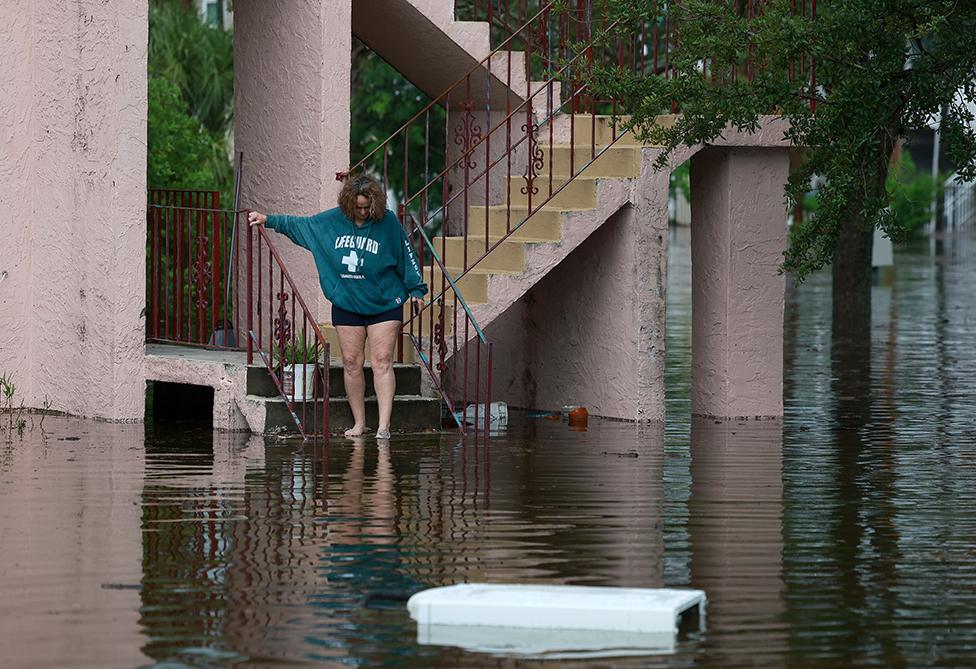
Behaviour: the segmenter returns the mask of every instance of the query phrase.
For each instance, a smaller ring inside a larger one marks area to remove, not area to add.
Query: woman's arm
[[[265,225],[269,228],[286,236],[297,245],[310,250],[313,238],[313,227],[318,223],[325,212],[321,212],[312,216],[268,215],[253,211],[248,214],[249,225]]]
[[[409,239],[397,220],[396,224],[400,230],[401,242],[396,271],[402,278],[408,293],[412,298],[421,299],[429,290],[423,280],[419,263]]]

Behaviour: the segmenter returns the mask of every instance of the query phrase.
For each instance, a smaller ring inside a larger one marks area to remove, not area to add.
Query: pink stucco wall
[[[144,333],[145,219],[147,3],[13,0],[0,5],[0,71],[3,81],[0,107],[2,154],[0,165],[0,207],[6,213],[0,221],[0,276],[8,274],[0,284],[0,371],[13,374],[19,397],[29,407],[42,406],[46,398],[54,410],[116,420],[142,418],[144,388],[142,364]]]
[[[783,320],[785,277],[777,272],[786,246],[786,214],[783,189],[789,170],[788,149],[761,148],[710,148],[693,156],[691,167],[692,216],[692,414],[727,417],[782,416]]]
[[[555,411],[567,404],[585,405],[591,414],[633,420],[644,419],[650,400],[638,389],[642,384],[642,358],[641,305],[647,301],[644,294],[657,292],[657,284],[638,280],[640,262],[648,260],[640,255],[642,228],[637,209],[628,205],[609,218],[606,222],[522,297],[513,307],[488,326],[486,334],[495,345],[494,395],[515,405]]]
[[[597,180],[597,209],[565,214],[561,242],[527,246],[525,272],[519,276],[495,275],[490,278],[491,304],[474,306],[475,315],[496,347],[493,396],[517,406],[556,410],[568,403],[585,405],[595,415],[629,420],[660,421],[665,416],[664,376],[667,257],[667,195],[670,170],[657,171],[652,167],[659,150],[644,149],[639,178]],[[678,150],[673,165],[682,162],[694,149]]]
[[[351,2],[338,0],[236,0],[235,5],[235,144],[245,155],[241,205],[265,212],[307,215],[335,206],[340,184],[335,181],[335,173],[349,167],[349,123],[351,34]],[[329,306],[320,289],[311,255],[282,237],[277,237],[286,265],[310,307],[317,303],[320,320],[328,320]]]

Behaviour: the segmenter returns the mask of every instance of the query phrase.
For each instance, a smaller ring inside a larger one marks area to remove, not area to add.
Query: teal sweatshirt
[[[337,207],[308,217],[284,215],[268,215],[267,227],[285,235],[295,243],[312,252],[323,292],[333,304],[345,310],[365,315],[379,314],[402,305],[409,296],[423,297],[427,291],[416,256],[396,215],[388,209],[380,220],[370,219],[360,228]]]

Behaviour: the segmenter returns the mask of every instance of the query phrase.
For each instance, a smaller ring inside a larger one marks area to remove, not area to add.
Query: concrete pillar
[[[0,372],[11,374],[18,388],[15,403],[113,420],[137,420],[143,416],[144,380],[143,372],[146,220],[146,156],[148,4],[107,0],[102,2],[13,0],[0,5],[0,144],[0,210],[0,343]]]
[[[241,205],[265,212],[307,215],[335,206],[341,184],[335,181],[335,173],[349,167],[351,32],[351,3],[345,0],[237,0],[234,5],[235,21],[235,145],[245,156]],[[282,237],[275,238],[289,272],[312,310],[317,303],[320,320],[328,320],[328,303],[322,295],[311,255]]]
[[[786,216],[783,188],[788,176],[789,153],[783,148],[706,148],[692,157],[691,174],[692,210],[692,414],[721,417],[782,416],[783,320],[785,277],[777,272],[786,243]]]

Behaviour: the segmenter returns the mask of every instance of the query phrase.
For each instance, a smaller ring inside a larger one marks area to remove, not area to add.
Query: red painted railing
[[[433,380],[443,400],[462,431],[472,430],[476,438],[480,435],[487,437],[490,433],[490,413],[485,409],[491,404],[492,390],[492,367],[493,347],[476,321],[459,288],[440,258],[431,239],[412,215],[407,214],[401,206],[400,215],[401,223],[414,242],[421,267],[432,278],[424,308],[414,311],[404,324],[402,335],[407,337],[419,355],[420,361]]]
[[[243,345],[234,334],[240,331],[235,303],[238,257],[236,251],[231,255],[233,232],[237,216],[235,212],[220,209],[220,193],[213,191],[150,189],[148,199],[147,336],[148,341],[176,343],[240,349]]]
[[[584,69],[595,60],[671,76],[668,55],[673,39],[665,16],[653,22],[653,27],[626,39],[610,37],[606,46],[593,46],[594,29],[611,36],[615,25],[594,24],[593,0],[575,0],[568,11],[554,11],[565,3],[547,2],[484,60],[412,118],[401,129],[340,175],[367,172],[401,191],[404,205],[427,231],[445,231],[440,237],[440,257],[456,278],[463,276],[567,185],[608,146],[598,144],[597,113],[618,113],[617,100],[597,101],[580,78]],[[393,160],[402,163],[403,184],[388,183],[389,165]],[[568,153],[566,164],[559,164],[554,152],[556,142],[577,147]],[[446,240],[448,235],[465,239],[452,258],[447,254]],[[564,112],[569,126],[556,133],[555,120]],[[614,126],[607,143],[612,144],[621,136]],[[589,114],[585,125],[576,120],[581,113]],[[504,208],[504,213],[490,210],[496,204]],[[484,209],[472,217],[473,205]],[[476,239],[479,249],[467,243]]]
[[[492,28],[492,44],[498,44],[512,35],[546,4],[546,0],[468,0],[467,2],[455,0],[456,15],[459,20],[488,22]]]
[[[245,226],[246,284],[245,302],[248,364],[253,364],[255,352],[264,363],[297,427],[305,439],[327,438],[329,434],[330,360],[330,345],[321,330],[315,316],[299,293],[268,233],[262,226]]]

